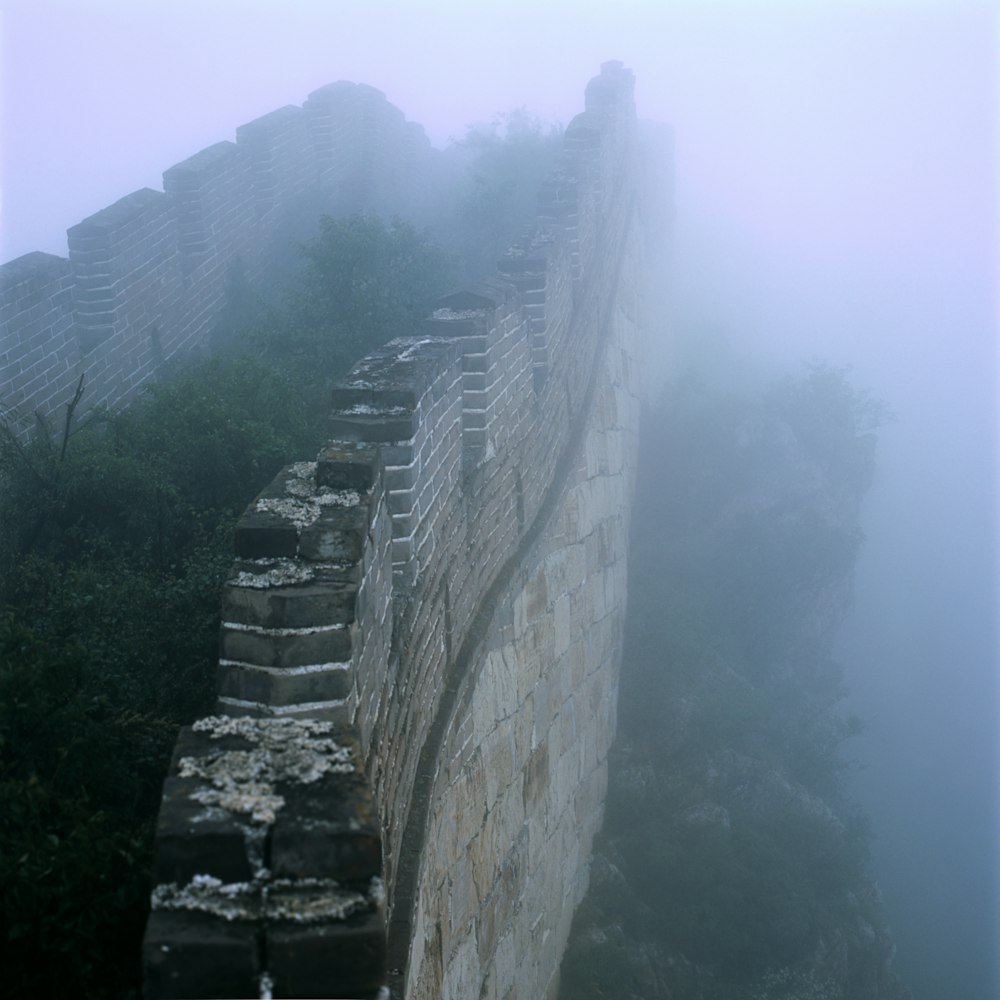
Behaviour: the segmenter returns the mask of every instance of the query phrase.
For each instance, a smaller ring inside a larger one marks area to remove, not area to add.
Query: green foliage
[[[219,591],[231,558],[231,534],[237,515],[289,457],[315,447],[322,422],[306,413],[287,376],[252,358],[214,359],[180,372],[172,381],[153,386],[144,400],[121,412],[97,411],[63,448],[55,448],[44,438],[25,448],[9,439],[0,459],[9,488],[0,500],[8,532],[2,557],[8,583],[4,599],[19,617],[51,640],[81,643],[102,666],[105,689],[137,712],[154,712],[179,723],[211,705]]]
[[[326,387],[368,350],[392,337],[412,332],[444,285],[445,259],[421,234],[403,224],[359,216],[344,220],[323,219],[320,236],[303,249],[307,264],[282,308],[270,311],[270,330],[228,339],[258,348],[258,355],[229,353],[176,371],[124,411],[95,410],[72,432],[72,407],[58,438],[45,431],[27,444],[10,423],[0,426],[0,581],[0,754],[0,903],[5,996],[137,996],[139,948],[148,905],[153,826],[164,776],[179,726],[211,710],[214,696],[220,591],[232,559],[232,534],[238,515],[284,464],[314,454],[325,439]]]
[[[801,378],[786,378],[758,395],[723,395],[691,380],[674,385],[646,418],[630,555],[630,601],[619,709],[620,746],[610,775],[604,848],[624,877],[617,885],[599,887],[583,911],[586,939],[593,943],[607,927],[622,927],[630,946],[616,947],[611,933],[580,962],[602,974],[570,977],[574,997],[613,997],[606,987],[619,974],[631,983],[641,971],[642,987],[629,985],[630,995],[691,1000],[841,1000],[845,990],[812,965],[823,941],[849,939],[853,962],[867,945],[851,928],[877,926],[880,919],[868,885],[868,824],[842,797],[843,743],[858,732],[858,722],[839,709],[845,692],[839,667],[828,656],[833,629],[844,611],[859,540],[857,507],[871,476],[875,427],[886,418],[883,406],[849,383],[846,371],[813,364]]]
[[[823,638],[842,612],[849,594],[852,569],[862,537],[857,521],[857,505],[870,484],[874,458],[875,428],[887,418],[884,406],[850,384],[847,371],[813,363],[800,378],[785,377],[759,396],[720,396],[691,381],[676,385],[646,422],[657,438],[644,454],[638,504],[655,504],[658,518],[644,530],[657,535],[656,575],[674,581],[683,574],[685,600],[727,625],[721,631],[743,669],[756,670],[762,677],[776,672],[804,639]],[[640,562],[651,553],[648,545],[636,552]],[[817,616],[826,616],[825,625],[817,626]],[[663,611],[650,610],[653,620]]]
[[[387,225],[378,216],[354,215],[343,219],[321,218],[319,236],[302,247],[305,270],[291,287],[279,311],[271,311],[258,338],[267,356],[291,367],[301,385],[323,389],[365,354],[394,337],[413,335],[418,325],[429,313],[432,302],[446,291],[451,277],[449,259],[426,235],[398,218]]]
[[[238,514],[248,499],[248,490],[259,489],[289,456],[314,444],[320,420],[305,408],[289,376],[256,358],[214,359],[181,371],[171,381],[152,385],[143,401],[121,412],[102,410],[92,413],[64,448],[58,448],[44,435],[25,447],[9,434],[0,441],[0,471],[6,487],[0,500],[7,529],[4,555],[7,561],[32,553],[66,563],[105,551],[165,571],[184,553],[213,533],[220,517]]]
[[[517,239],[525,225],[535,218],[539,191],[552,170],[562,145],[562,131],[521,108],[497,117],[489,124],[470,127],[465,137],[457,144],[456,151],[466,165],[459,185],[455,208],[455,232],[451,239],[459,248],[464,281],[478,280],[490,274],[501,254]]]
[[[104,693],[100,673],[80,647],[51,645],[9,618],[0,621],[0,927],[0,961],[4,967],[5,996],[24,997],[52,994],[52,983],[71,994],[97,997],[129,995],[138,975],[138,949],[148,904],[148,863],[152,830],[151,816],[159,783],[177,731],[174,726],[124,710]]]
[[[832,488],[863,493],[870,486],[874,468],[874,452],[877,430],[891,420],[892,416],[885,403],[872,395],[870,391],[853,387],[849,380],[850,369],[814,362],[808,366],[805,377],[797,379],[786,377],[773,386],[765,397],[765,406],[791,429],[798,443],[826,473]]]

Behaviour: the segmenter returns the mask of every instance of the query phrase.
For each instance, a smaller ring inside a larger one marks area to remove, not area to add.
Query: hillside
[[[605,829],[562,970],[562,996],[590,1000],[903,1000],[910,995],[891,972],[892,948],[877,887],[869,875],[867,821],[842,793],[846,742],[861,724],[841,711],[844,690],[840,667],[830,658],[835,631],[849,605],[855,556],[861,542],[858,508],[874,472],[875,431],[886,415],[880,403],[850,385],[846,372],[816,364],[763,390],[721,391],[693,376],[672,385],[646,419],[631,550],[630,597],[617,740],[611,763]]]

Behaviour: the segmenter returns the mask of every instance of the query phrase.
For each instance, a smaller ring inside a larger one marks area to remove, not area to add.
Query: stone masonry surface
[[[219,142],[164,171],[162,192],[142,188],[68,229],[68,259],[36,251],[0,265],[0,411],[29,425],[35,413],[51,419],[71,398],[81,375],[86,385],[85,406],[126,404],[171,358],[201,346],[217,322],[234,283],[254,284],[264,276],[274,253],[294,235],[305,235],[297,220],[350,211],[398,212],[423,182],[435,153],[420,127],[408,122],[375,88],[340,81],[313,92],[302,107],[287,106],[237,128],[235,142]]]
[[[418,337],[396,340],[360,361],[333,394],[332,439],[315,460],[287,466],[248,508],[236,531],[236,561],[223,595],[217,714],[183,730],[168,777],[158,827],[153,902],[144,951],[146,996],[502,998],[553,996],[573,910],[587,888],[590,849],[602,817],[608,748],[613,737],[626,587],[626,544],[638,429],[638,339],[642,324],[644,238],[631,72],[609,62],[587,88],[586,110],[567,127],[563,157],[541,196],[536,228],[505,256],[493,280],[441,300]],[[312,95],[301,114],[280,112],[267,126],[291,149],[308,137],[328,165],[337,163],[346,129],[371,130],[406,124],[378,103],[343,105],[348,93],[339,84]],[[239,149],[212,147],[184,180],[186,196],[251,222],[213,192],[220,177],[241,174],[260,186],[260,164],[243,170]],[[158,199],[143,199],[126,211],[158,217]],[[183,237],[198,254],[204,231],[192,223]],[[372,179],[361,170],[351,180],[361,194]],[[190,272],[212,267],[212,252]],[[297,177],[289,158],[280,174]]]

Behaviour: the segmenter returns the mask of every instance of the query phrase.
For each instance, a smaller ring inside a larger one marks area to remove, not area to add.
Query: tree
[[[491,274],[501,254],[516,241],[522,229],[535,218],[539,190],[551,172],[562,146],[562,130],[554,125],[547,125],[523,107],[498,116],[490,123],[470,127],[465,137],[455,145],[454,151],[464,168],[456,191],[453,241],[460,248],[464,281],[475,281]]]
[[[302,246],[304,270],[285,296],[280,312],[271,310],[258,337],[267,355],[292,366],[297,378],[326,386],[367,353],[394,337],[412,335],[431,309],[432,302],[447,290],[450,276],[449,262],[444,252],[430,241],[429,236],[397,218],[387,225],[377,216],[356,214],[339,220],[325,215],[320,221],[320,236]]]
[[[839,666],[831,660],[831,625],[840,620],[858,546],[858,504],[870,478],[875,429],[886,417],[882,403],[852,385],[845,370],[817,364],[762,391],[736,393],[686,381],[671,386],[644,421],[630,555],[630,589],[619,705],[619,741],[611,755],[604,841],[594,871],[616,871],[616,879],[598,879],[582,908],[563,981],[564,996],[599,998],[616,995],[607,985],[622,982],[631,995],[731,1000],[875,997],[854,990],[845,969],[883,972],[887,933],[867,871],[868,825],[843,794],[844,742],[858,732],[858,722],[840,710],[845,691]],[[843,961],[829,963],[830,942],[843,942]],[[615,939],[621,927],[629,947]]]
[[[259,353],[228,353],[177,369],[125,410],[97,409],[75,422],[76,396],[57,439],[45,428],[27,443],[9,425],[0,432],[0,570],[6,585],[0,596],[0,945],[6,994],[135,997],[139,987],[138,948],[148,906],[153,826],[161,788],[178,727],[210,711],[214,697],[220,590],[232,560],[232,535],[237,516],[285,463],[315,453],[325,439],[326,397],[321,390],[377,343],[412,331],[444,287],[444,256],[410,226],[358,216],[343,220],[323,219],[320,236],[304,248],[305,268],[282,308],[271,310],[268,331],[246,338]]]

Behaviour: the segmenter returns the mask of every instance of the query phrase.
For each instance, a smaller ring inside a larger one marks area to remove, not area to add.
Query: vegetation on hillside
[[[179,727],[213,708],[220,589],[232,561],[232,530],[242,510],[284,464],[314,454],[325,440],[328,388],[365,354],[393,337],[411,335],[436,298],[455,286],[490,274],[498,255],[534,213],[536,191],[558,147],[558,137],[520,111],[456,144],[447,190],[440,192],[434,239],[405,222],[368,215],[321,219],[317,234],[292,257],[275,250],[276,279],[266,288],[250,288],[237,272],[230,277],[230,305],[213,335],[214,358],[180,364],[124,411],[92,410],[79,420],[72,411],[53,428],[37,428],[28,444],[13,413],[0,422],[0,955],[6,997],[136,998],[140,987],[140,946],[148,905],[153,830],[162,782]]]
[[[876,889],[867,872],[867,824],[843,794],[844,745],[860,724],[842,711],[842,671],[830,658],[833,633],[848,605],[855,556],[860,542],[858,506],[874,470],[874,433],[887,415],[879,402],[852,385],[845,371],[818,364],[756,393],[720,393],[689,377],[671,386],[645,420],[631,555],[629,610],[619,708],[619,737],[612,757],[605,828],[594,863],[591,890],[578,915],[562,971],[563,995],[578,1000],[895,1000],[906,995],[890,972],[891,949]]]
[[[315,452],[324,440],[327,388],[360,356],[394,336],[411,334],[435,297],[446,289],[448,276],[442,251],[405,223],[356,217],[323,220],[320,235],[302,249],[306,265],[279,307],[267,308],[242,336],[242,348],[181,368],[124,411],[93,410],[66,434],[41,434],[26,445],[10,423],[0,430],[0,933],[6,996],[124,997],[138,994],[140,944],[148,903],[153,828],[162,783],[178,727],[213,708],[220,589],[232,559],[232,533],[238,515],[284,464]]]
[[[470,126],[465,137],[447,151],[459,173],[451,190],[449,211],[442,213],[440,221],[442,238],[458,255],[459,277],[463,284],[474,282],[492,274],[501,254],[522,235],[526,225],[534,219],[539,191],[553,169],[562,147],[562,131],[521,108],[496,117],[491,123]]]

